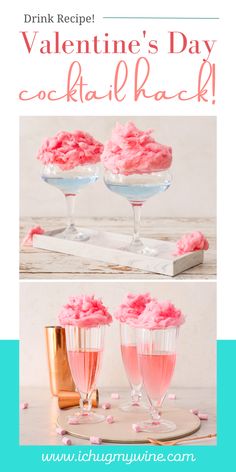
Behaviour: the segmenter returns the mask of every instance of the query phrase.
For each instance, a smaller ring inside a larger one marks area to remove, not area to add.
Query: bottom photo
[[[21,307],[20,314],[20,445],[131,445],[203,445],[216,446],[216,282],[192,282],[120,281],[115,281],[43,282],[20,282]]]

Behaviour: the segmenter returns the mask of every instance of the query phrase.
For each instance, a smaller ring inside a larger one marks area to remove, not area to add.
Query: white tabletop
[[[21,389],[21,402],[29,402],[29,408],[20,411],[20,445],[62,445],[62,437],[56,434],[56,423],[59,411],[56,397],[51,397],[49,390],[47,388],[25,387]],[[216,433],[215,389],[176,389],[170,390],[170,393],[176,393],[176,400],[171,400],[165,399],[164,407],[173,407],[189,409],[196,408],[200,411],[209,415],[209,419],[201,422],[201,428],[194,436],[201,436]],[[100,402],[109,401],[111,392],[109,389],[99,389],[100,398]],[[208,439],[190,443],[194,445],[216,445],[216,439]],[[112,388],[112,392],[119,392],[121,396],[121,401],[129,397],[129,391]],[[73,445],[89,445],[88,441],[83,440],[73,437],[72,440]]]

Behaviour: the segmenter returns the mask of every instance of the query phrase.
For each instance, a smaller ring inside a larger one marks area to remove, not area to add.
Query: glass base
[[[105,416],[101,414],[98,414],[93,412],[89,412],[87,413],[77,413],[74,415],[77,419],[78,417],[78,424],[93,424],[102,422],[105,420]]]
[[[127,247],[123,248],[123,250],[134,253],[139,254],[141,254],[149,256],[155,256],[159,253],[158,252],[156,249],[145,246],[142,242],[138,242],[138,243],[131,242],[131,244]]]
[[[144,432],[157,433],[167,433],[176,430],[176,424],[168,420],[162,419],[158,420],[160,421],[155,421],[151,419],[152,420],[146,420],[139,423],[138,423]]]
[[[146,411],[150,408],[143,402],[136,402],[138,403],[132,402],[126,402],[128,403],[121,404],[120,408],[122,411],[136,413],[134,414],[142,413],[145,411]]]
[[[75,241],[87,241],[90,237],[89,235],[80,230],[75,226],[74,225],[72,226],[66,227],[66,228],[56,234],[56,236],[62,239],[67,239]]]

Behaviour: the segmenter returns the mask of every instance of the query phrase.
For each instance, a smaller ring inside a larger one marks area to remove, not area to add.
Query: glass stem
[[[75,203],[76,195],[74,194],[65,194],[66,205],[67,211],[67,228],[74,228],[75,226],[74,217]]]
[[[137,246],[141,246],[143,245],[141,240],[140,237],[140,225],[141,217],[142,203],[136,204],[138,203],[132,203],[133,213],[134,220],[134,224],[133,239],[131,244]]]
[[[135,389],[132,389],[131,394],[131,398],[132,404],[139,405],[140,403],[141,397],[142,395],[140,391],[136,391]]]
[[[92,405],[91,398],[91,394],[88,393],[86,394],[80,392],[80,406],[82,415],[86,415],[91,411]]]

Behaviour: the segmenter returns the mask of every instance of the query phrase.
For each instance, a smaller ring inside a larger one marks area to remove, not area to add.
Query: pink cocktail
[[[96,387],[97,380],[101,365],[104,341],[104,326],[100,326],[88,328],[81,328],[77,326],[66,325],[66,339],[68,360],[72,376],[77,390],[79,391],[81,399],[80,404],[81,409],[79,415],[79,423],[96,423],[104,420],[104,415],[96,414],[91,411],[92,406],[91,401],[91,396],[93,391]]]
[[[143,382],[138,359],[137,343],[136,334],[136,329],[127,323],[121,322],[120,325],[120,334],[121,350],[122,358],[127,377],[131,388],[131,402],[126,403],[121,406],[122,410],[128,411],[132,411],[137,412],[147,408],[145,404],[141,400],[142,395],[141,391]]]
[[[80,392],[86,393],[94,390],[99,372],[100,370],[102,354],[102,350],[74,351],[69,350],[67,353],[70,368],[72,376],[77,387]]]
[[[176,354],[168,353],[156,353],[154,354],[140,354],[139,361],[140,359],[140,366],[142,374],[144,386],[148,397],[158,402],[165,397],[166,392],[168,389],[171,381],[175,366],[176,358]]]
[[[137,347],[138,346],[130,344],[124,345],[126,344],[121,344],[121,350],[123,363],[128,377],[131,384],[134,385],[138,386],[142,383],[142,379],[140,371],[138,362]]]
[[[178,331],[178,327],[172,326],[165,329],[148,329],[142,328],[137,330],[138,336],[138,352],[139,364],[143,381],[144,388],[148,398],[151,408],[151,418],[141,422],[140,424],[143,430],[149,432],[158,432],[162,433],[176,430],[176,425],[171,421],[165,419],[161,414],[160,409],[170,384],[174,372],[176,360],[176,346]]]

